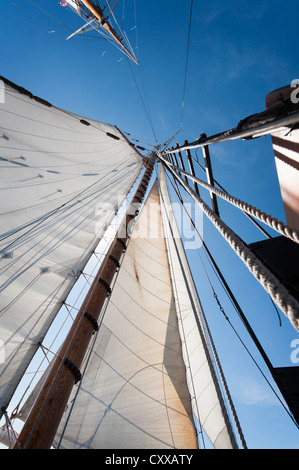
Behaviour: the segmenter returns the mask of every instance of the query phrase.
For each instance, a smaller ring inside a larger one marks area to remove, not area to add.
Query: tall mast
[[[90,0],[81,0],[82,2],[90,11],[101,23],[102,27],[108,31],[116,42],[118,43],[131,58],[136,64],[138,64],[137,60],[134,57],[124,45],[120,39],[117,34],[109,23],[105,21],[103,13],[99,7],[93,4],[94,3]]]
[[[153,169],[153,161],[145,163],[146,170],[132,201],[131,206],[124,217],[121,227],[126,228],[121,233],[121,239],[117,234],[109,251],[93,282],[70,331],[62,346],[37,399],[19,436],[15,449],[50,449],[74,384],[81,379],[80,367],[94,332],[98,327],[97,323],[107,296],[111,290],[110,286],[116,271],[119,266],[119,262],[128,240],[128,225],[137,214],[136,208],[141,202],[145,194]],[[133,206],[135,214],[131,214]]]

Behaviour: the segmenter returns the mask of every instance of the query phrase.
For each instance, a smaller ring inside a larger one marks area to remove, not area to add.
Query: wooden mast
[[[96,5],[95,6],[91,0],[81,0],[82,2],[90,11],[101,23],[102,27],[108,31],[116,42],[119,44],[132,59],[138,66],[138,64],[137,60],[134,57],[129,51],[122,43],[120,39],[112,27],[108,22],[105,22],[103,12]]]
[[[128,225],[137,214],[136,208],[141,202],[145,194],[153,169],[153,160],[145,164],[146,170],[133,199],[131,205],[124,218],[121,227],[126,228],[121,233],[121,238],[116,235],[114,242],[97,274],[79,311],[72,327],[59,352],[59,356],[54,361],[53,365],[38,397],[24,425],[14,449],[49,449],[52,444],[72,389],[75,383],[80,380],[81,375],[79,370],[91,339],[97,327],[97,323],[107,296],[111,290],[110,285],[118,267],[121,256],[125,249],[128,238]],[[134,211],[132,215],[132,206]]]

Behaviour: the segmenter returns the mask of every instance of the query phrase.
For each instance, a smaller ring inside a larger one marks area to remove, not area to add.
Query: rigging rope
[[[180,176],[176,174],[169,162],[158,152],[156,153],[158,157],[198,204],[209,219],[217,229],[253,275],[270,295],[272,299],[289,319],[297,331],[299,331],[299,303],[288,291],[285,287],[266,267],[245,244],[210,208]]]

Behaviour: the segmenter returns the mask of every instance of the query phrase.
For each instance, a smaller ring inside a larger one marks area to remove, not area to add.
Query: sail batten
[[[0,366],[0,408],[6,407],[35,352],[60,308],[98,244],[106,229],[124,200],[142,168],[142,160],[139,153],[130,145],[118,129],[113,126],[92,120],[87,121],[82,117],[55,107],[35,97],[25,90],[5,80],[5,101],[0,108],[1,121],[4,137],[1,141],[0,219],[1,223],[0,248],[0,287],[1,295],[0,314],[1,322],[0,333],[4,345],[5,361]],[[109,137],[109,133],[118,137],[117,141]]]

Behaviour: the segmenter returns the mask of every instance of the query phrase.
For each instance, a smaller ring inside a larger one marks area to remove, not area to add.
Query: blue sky
[[[180,129],[181,119],[190,1],[178,0],[136,0],[136,25],[133,0],[129,0],[125,24],[126,31],[139,58],[140,66],[129,65],[120,53],[103,39],[83,39],[64,40],[70,32],[75,30],[83,23],[72,12],[60,6],[58,0],[3,0],[0,6],[1,74],[57,106],[91,118],[117,125],[120,129],[149,144],[162,143]],[[209,135],[235,127],[243,117],[264,110],[266,94],[299,78],[298,59],[298,2],[277,0],[244,1],[194,0],[182,131],[176,136],[179,143],[196,140],[203,131]],[[219,308],[212,297],[197,255],[193,252],[188,254],[198,280],[198,289],[207,313],[232,394],[249,447],[262,448],[299,448],[298,431],[278,404],[276,399],[220,315]],[[232,194],[284,221],[284,214],[275,167],[271,139],[267,137],[251,142],[235,142],[210,147],[214,177]],[[291,366],[292,340],[298,339],[298,334],[281,313],[282,327],[268,297],[220,236],[204,218],[203,233],[208,244],[270,358],[275,366]],[[264,238],[238,212],[220,201],[220,214],[248,244]],[[260,365],[263,364],[214,278],[212,278],[221,302]],[[154,134],[150,125],[137,89],[135,79],[143,96],[144,103],[148,103]],[[203,163],[200,150],[198,159]]]

